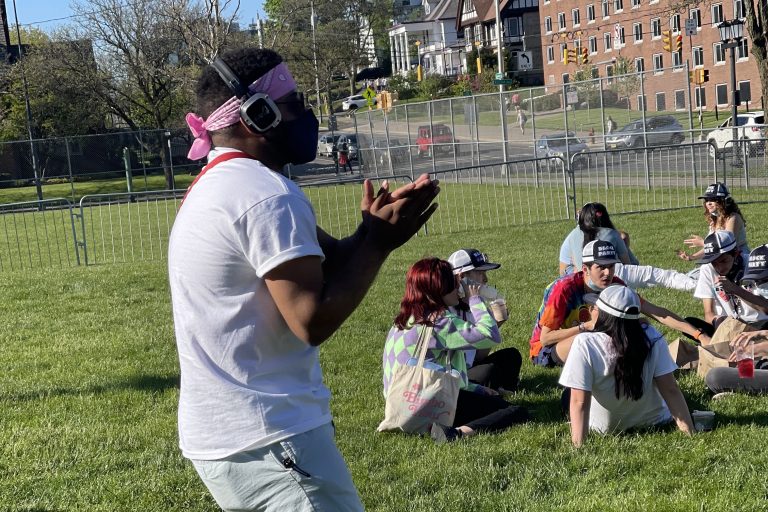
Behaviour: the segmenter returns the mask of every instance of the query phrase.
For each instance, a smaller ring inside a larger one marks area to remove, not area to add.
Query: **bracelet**
[[[699,329],[698,327],[697,332],[694,336],[695,341],[699,341],[702,334],[703,334],[703,331],[700,327]]]
[[[585,327],[585,323],[584,322],[580,322],[578,326],[579,333],[582,333],[586,331]]]

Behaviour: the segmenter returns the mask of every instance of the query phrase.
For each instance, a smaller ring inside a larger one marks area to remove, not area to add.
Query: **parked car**
[[[331,157],[334,151],[335,151],[335,147],[341,135],[339,134],[332,135],[330,134],[324,134],[326,135],[321,135],[318,141],[317,152],[318,156],[326,156]]]
[[[417,156],[422,157],[431,157],[433,152],[437,155],[441,153],[446,154],[452,154],[454,143],[458,143],[455,139],[449,126],[443,124],[437,124],[433,125],[423,125],[418,127],[416,142],[416,148]]]
[[[764,113],[760,111],[742,113],[737,115],[737,132],[738,140],[748,144],[748,151],[750,156],[754,156],[759,153],[764,153],[765,149],[766,127]],[[708,133],[706,138],[710,145],[710,154],[719,158],[723,153],[732,152],[734,146],[733,139],[733,125],[730,117],[714,130]]]
[[[535,148],[535,158],[548,158],[553,159],[547,162],[548,168],[552,169],[556,164],[555,159],[559,157],[565,159],[570,157],[574,167],[581,168],[587,165],[589,148],[586,143],[577,137],[574,132],[568,132],[542,136],[536,143]]]
[[[391,162],[393,167],[409,161],[409,145],[407,140],[391,138],[389,140],[389,147],[377,148],[376,153],[377,163],[383,168],[388,168]]]
[[[675,117],[663,115],[646,118],[645,122],[638,120],[628,124],[606,138],[606,146],[610,149],[633,148],[642,148],[646,142],[648,146],[659,145],[667,145],[680,144],[685,138],[683,128]],[[645,140],[643,135],[645,132]]]
[[[367,100],[361,95],[354,95],[344,99],[342,103],[342,108],[344,111],[355,110],[359,108],[364,107],[368,105]],[[377,105],[377,99],[373,97],[373,105]]]

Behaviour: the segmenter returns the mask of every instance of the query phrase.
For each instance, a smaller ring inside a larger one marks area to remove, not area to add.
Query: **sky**
[[[58,24],[65,24],[72,21],[70,17],[73,13],[69,6],[71,0],[16,0],[16,7],[20,26],[34,26],[44,31],[53,30]],[[241,21],[241,27],[245,28],[259,13],[263,18],[263,0],[240,0],[239,17]],[[14,25],[15,21],[13,9],[13,0],[5,0],[10,25]],[[131,0],[122,0],[126,2]]]

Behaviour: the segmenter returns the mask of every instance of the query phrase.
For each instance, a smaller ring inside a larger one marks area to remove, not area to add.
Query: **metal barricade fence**
[[[568,219],[572,214],[574,207],[571,191],[571,183],[562,158],[534,159],[438,171],[432,175],[440,181],[439,208],[429,221],[428,228],[430,234],[440,234],[536,223]]]
[[[605,204],[611,213],[623,213],[689,207],[697,204],[697,197],[706,185],[719,179],[714,159],[710,155],[710,145],[706,143],[692,143],[670,146],[659,146],[624,150],[592,151],[571,156],[571,166],[578,205],[588,201],[596,201]]]
[[[715,160],[720,180],[727,184],[730,188],[735,187],[743,190],[739,197],[739,202],[765,200],[766,196],[764,187],[768,186],[768,158],[766,154],[766,147],[768,139],[757,138],[753,139],[732,140],[726,141],[721,151],[718,151],[713,143],[711,153]]]
[[[80,200],[79,209],[80,223],[82,232],[84,261],[86,265],[95,264],[142,261],[162,259],[167,258],[168,239],[184,190],[167,190],[165,191],[92,195],[85,196]]]
[[[80,261],[77,234],[73,224],[73,215],[72,204],[66,199],[58,198],[41,201],[14,203],[0,205],[0,271],[13,270],[23,270],[48,267],[67,267],[79,265]]]

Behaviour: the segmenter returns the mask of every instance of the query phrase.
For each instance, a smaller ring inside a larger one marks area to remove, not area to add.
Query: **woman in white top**
[[[559,382],[570,389],[571,438],[575,447],[582,445],[589,430],[605,433],[626,430],[635,427],[659,425],[675,420],[679,429],[688,434],[694,433],[694,429],[688,407],[673,375],[676,365],[670,356],[666,341],[654,328],[639,322],[640,300],[634,291],[622,285],[612,285],[603,290],[597,300],[597,318],[593,332],[581,333],[575,338]]]

